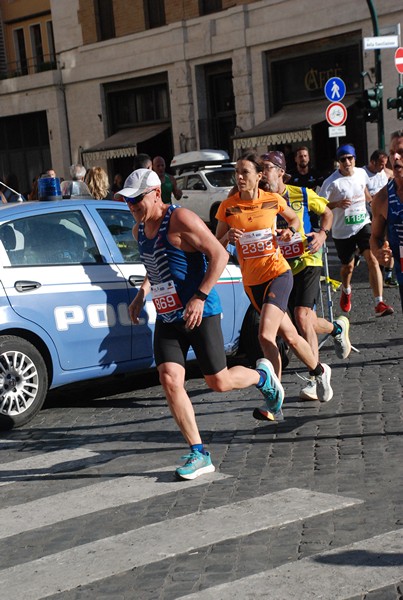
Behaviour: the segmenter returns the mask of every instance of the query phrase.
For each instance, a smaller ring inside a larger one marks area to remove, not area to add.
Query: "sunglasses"
[[[151,189],[133,198],[127,197],[124,196],[125,200],[128,204],[134,205],[137,204],[143,200],[145,196],[154,191],[154,189]]]
[[[345,163],[348,159],[351,163],[355,158],[355,157],[351,155],[347,156],[345,156],[338,158],[339,162]]]

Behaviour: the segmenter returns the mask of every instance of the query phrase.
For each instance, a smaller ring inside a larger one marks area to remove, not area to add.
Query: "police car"
[[[27,202],[0,206],[0,422],[6,421],[9,428],[24,425],[34,417],[42,406],[49,389],[83,380],[146,369],[154,366],[152,337],[156,314],[152,301],[147,299],[139,325],[133,325],[129,319],[128,308],[145,276],[145,270],[139,259],[137,244],[132,235],[133,219],[126,205],[118,202],[76,198],[46,202]],[[234,354],[239,346],[241,326],[246,336],[250,334],[245,320],[249,304],[243,289],[239,267],[229,263],[217,285],[223,307],[222,324],[226,353]],[[195,358],[190,352],[188,359]]]

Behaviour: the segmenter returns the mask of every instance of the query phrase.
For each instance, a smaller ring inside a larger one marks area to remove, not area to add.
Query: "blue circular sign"
[[[346,93],[346,86],[344,82],[341,78],[337,77],[331,77],[326,83],[324,87],[324,92],[327,99],[331,102],[337,102],[341,101],[344,97]]]

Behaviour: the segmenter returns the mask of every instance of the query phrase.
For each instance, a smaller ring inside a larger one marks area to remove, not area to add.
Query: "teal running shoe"
[[[184,465],[176,469],[176,475],[178,479],[192,480],[203,474],[214,472],[215,468],[212,463],[210,453],[203,454],[196,450],[186,455],[182,456],[181,459],[186,461]]]
[[[263,394],[268,411],[273,414],[280,412],[284,398],[284,390],[280,381],[276,375],[273,367],[270,361],[264,358],[259,358],[256,364],[256,369],[264,371],[267,377],[265,382],[262,388],[258,388],[261,393]]]
[[[272,413],[267,410],[266,406],[263,407],[255,408],[253,412],[253,417],[258,420],[269,421],[275,424],[284,421],[284,417],[283,413],[281,409],[276,413]]]

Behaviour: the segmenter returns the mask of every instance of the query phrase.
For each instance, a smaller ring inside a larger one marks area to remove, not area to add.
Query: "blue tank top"
[[[144,232],[144,224],[140,223],[138,230],[138,245],[141,259],[145,266],[151,285],[154,286],[173,281],[182,307],[163,313],[157,312],[157,318],[167,323],[183,319],[183,311],[187,303],[199,287],[207,268],[206,256],[200,252],[186,252],[173,246],[168,240],[169,223],[173,211],[180,207],[176,205],[170,205],[162,221],[158,232],[154,238],[148,239]],[[204,303],[203,318],[222,313],[221,303],[217,292],[213,287]]]
[[[403,284],[403,271],[402,267],[403,261],[403,205],[396,193],[396,186],[394,180],[392,180],[387,184],[388,196],[388,213],[387,217],[388,237],[389,244],[393,254],[395,263],[395,270],[397,279],[399,284]]]

